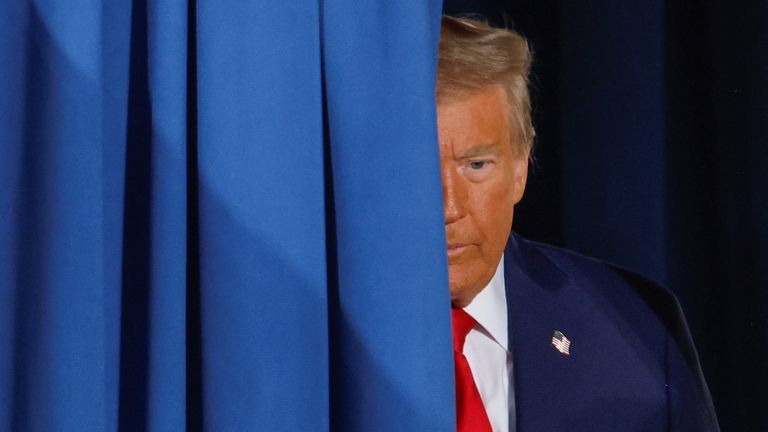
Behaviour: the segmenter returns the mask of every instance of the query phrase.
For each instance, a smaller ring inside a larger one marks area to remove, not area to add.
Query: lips
[[[448,251],[462,249],[460,248],[465,248],[471,245],[470,243],[448,243],[447,246]]]
[[[458,263],[462,258],[463,257],[467,257],[469,252],[473,249],[474,244],[470,243],[447,243],[447,255],[450,263]]]

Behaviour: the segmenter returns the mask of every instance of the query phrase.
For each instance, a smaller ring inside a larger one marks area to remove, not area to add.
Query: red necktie
[[[492,432],[492,428],[476,385],[468,362],[463,353],[465,339],[470,330],[475,326],[476,322],[465,310],[452,308],[452,315],[454,359],[455,363],[456,397],[457,419],[457,432]]]

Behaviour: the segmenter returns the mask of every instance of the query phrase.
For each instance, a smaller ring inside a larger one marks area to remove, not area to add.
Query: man
[[[530,242],[511,233],[514,206],[523,196],[534,132],[531,122],[527,78],[531,59],[526,41],[512,31],[492,28],[478,21],[445,17],[442,24],[437,85],[438,123],[451,299],[453,308],[458,430],[463,431],[707,431],[719,430],[712,404],[683,315],[673,295],[657,285],[628,271],[560,249]]]

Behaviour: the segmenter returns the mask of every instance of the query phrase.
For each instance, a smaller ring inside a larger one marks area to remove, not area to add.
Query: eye
[[[482,159],[480,160],[469,160],[464,163],[461,171],[467,179],[473,182],[479,182],[483,181],[493,174],[495,161],[494,159]]]

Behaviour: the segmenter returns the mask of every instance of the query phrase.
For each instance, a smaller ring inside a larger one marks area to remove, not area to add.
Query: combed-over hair
[[[519,34],[511,30],[492,27],[485,22],[477,19],[442,16],[439,50],[437,89],[437,103],[446,102],[463,99],[475,92],[498,84],[506,91],[512,142],[516,144],[516,151],[522,155],[530,153],[535,133],[531,118],[531,106],[528,88],[528,77],[532,56],[527,41]]]

